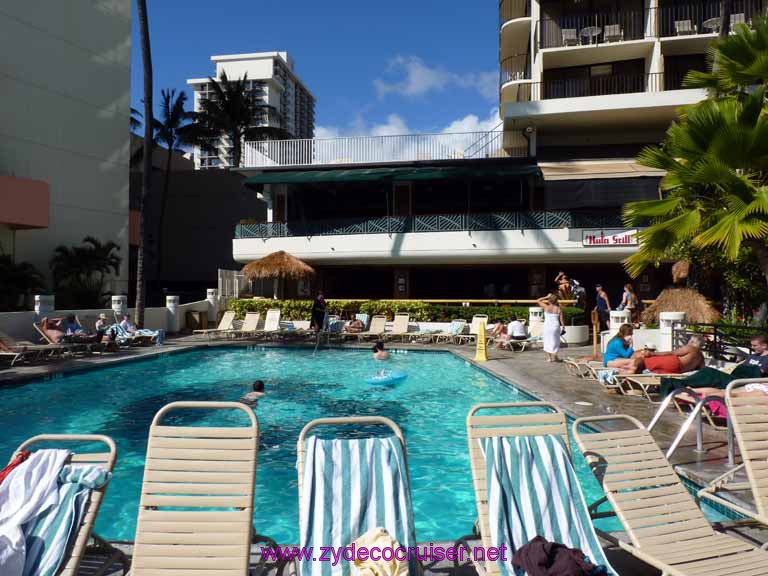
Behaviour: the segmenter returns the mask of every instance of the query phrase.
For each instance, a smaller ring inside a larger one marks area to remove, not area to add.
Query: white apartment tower
[[[526,129],[533,132],[537,158],[541,161],[571,157],[634,157],[641,146],[661,141],[678,108],[701,100],[705,95],[702,90],[683,89],[683,79],[689,70],[705,70],[707,47],[720,29],[720,0],[500,0],[500,113],[506,129]],[[755,16],[765,13],[766,0],[735,0],[730,25],[750,23]]]
[[[273,113],[263,119],[259,125],[284,129],[292,139],[311,139],[314,134],[314,116],[315,98],[295,74],[293,61],[287,52],[263,52],[261,53],[224,55],[210,57],[216,66],[214,78],[220,78],[224,72],[230,80],[242,78],[246,73],[251,94],[257,101],[270,107]],[[218,152],[212,152],[199,147],[194,148],[195,169],[220,168],[232,167],[231,144],[223,137],[218,144]],[[212,95],[211,84],[209,78],[194,78],[186,81],[194,91],[194,110],[199,111],[201,102]]]

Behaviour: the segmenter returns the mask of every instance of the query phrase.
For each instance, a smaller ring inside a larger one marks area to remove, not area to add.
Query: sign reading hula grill
[[[638,246],[637,230],[610,231],[598,230],[583,230],[583,246]]]

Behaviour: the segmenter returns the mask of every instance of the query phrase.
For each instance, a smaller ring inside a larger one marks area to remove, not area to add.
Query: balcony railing
[[[530,84],[530,101],[567,98],[612,95],[651,92],[659,92],[664,90],[664,74],[660,73],[647,74],[611,75],[581,78],[549,79],[543,82]]]
[[[531,79],[531,73],[530,58],[529,54],[517,54],[504,59],[500,64],[500,86],[512,81]]]
[[[430,233],[441,232],[521,230],[572,228],[623,228],[620,214],[595,214],[564,211],[531,211],[529,212],[504,212],[465,214],[442,214],[330,220],[302,223],[269,222],[244,224],[237,224],[235,232],[235,239],[257,238],[261,239],[300,236],[358,235],[369,234]]]
[[[396,136],[352,137],[325,139],[300,139],[244,142],[243,167],[256,168],[295,166],[381,163],[507,157],[526,157],[529,153],[525,146],[509,145],[519,140],[511,137],[512,131],[494,130],[489,132],[452,133],[448,134],[417,134]]]
[[[507,22],[513,19],[530,16],[530,6],[531,0],[499,0],[499,28]]]
[[[721,23],[720,0],[709,0],[707,1],[668,5],[666,2],[661,2],[659,8],[659,35],[663,37],[682,36],[719,33]],[[738,23],[750,24],[753,19],[765,13],[768,6],[767,0],[734,0],[730,22],[731,29]]]
[[[590,13],[572,14],[550,18],[545,16],[539,23],[539,43],[541,49],[559,47],[589,45],[640,39],[650,36],[654,36],[651,15],[653,11],[649,9],[634,11],[619,11],[607,13]]]

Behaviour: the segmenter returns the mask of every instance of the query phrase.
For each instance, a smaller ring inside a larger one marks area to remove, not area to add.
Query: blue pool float
[[[386,370],[382,373],[379,373],[372,376],[367,379],[367,383],[373,385],[389,385],[398,383],[404,381],[408,376],[406,373],[395,370]]]

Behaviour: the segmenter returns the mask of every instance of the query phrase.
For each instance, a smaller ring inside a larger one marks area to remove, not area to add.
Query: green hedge
[[[391,321],[396,313],[408,313],[414,321],[430,321],[443,322],[458,318],[470,319],[476,314],[487,314],[490,321],[501,320],[507,321],[513,312],[520,319],[528,319],[528,306],[474,306],[464,307],[452,305],[432,304],[414,300],[402,301],[391,301],[327,300],[329,313],[343,317],[358,312],[372,315],[386,315]],[[260,312],[263,316],[269,308],[279,308],[283,319],[297,321],[310,319],[312,300],[239,299],[241,300],[229,300],[228,309],[236,312],[239,319],[243,319],[247,312]],[[585,315],[583,309],[572,307],[564,307],[563,312],[566,325],[585,324]]]

